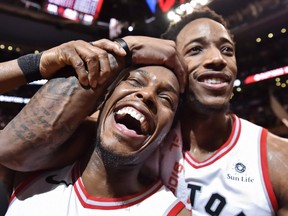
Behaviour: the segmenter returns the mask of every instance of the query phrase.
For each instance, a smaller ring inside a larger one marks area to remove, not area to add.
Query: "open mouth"
[[[143,135],[145,136],[150,134],[151,128],[145,116],[133,107],[124,107],[120,109],[115,113],[115,119],[116,123],[123,124],[127,128],[130,130],[134,130],[138,135]]]
[[[199,81],[202,82],[210,84],[219,84],[227,82],[226,81],[222,79],[216,78],[207,78],[209,79],[204,79]]]
[[[198,77],[198,81],[201,82],[209,84],[218,84],[229,83],[231,79],[230,77],[222,73],[216,73],[218,74],[213,73],[215,74],[204,74]]]

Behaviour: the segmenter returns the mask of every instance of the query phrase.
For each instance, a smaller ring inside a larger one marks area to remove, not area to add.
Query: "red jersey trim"
[[[273,189],[269,174],[268,164],[267,153],[267,136],[268,132],[267,129],[263,129],[261,134],[260,141],[260,149],[261,165],[262,173],[265,186],[272,206],[274,210],[274,212],[277,212],[278,208],[278,203],[274,192]]]
[[[241,133],[241,122],[239,118],[236,115],[232,114],[233,122],[232,130],[230,135],[228,139],[224,145],[220,148],[213,154],[207,159],[201,162],[199,162],[193,158],[189,151],[186,151],[184,157],[187,162],[193,167],[196,169],[204,167],[209,165],[213,163],[217,160],[224,156],[226,154],[231,150],[233,149],[233,148],[236,144],[237,143]]]
[[[155,193],[163,186],[163,184],[160,179],[156,181],[144,191],[130,196],[126,196],[119,198],[98,198],[90,195],[86,190],[82,181],[81,176],[80,178],[78,174],[78,178],[75,183],[73,187],[78,199],[84,208],[96,209],[107,210],[111,210],[125,208],[129,207],[135,204],[139,203]],[[73,177],[75,178],[75,171]]]
[[[181,210],[185,208],[185,206],[181,201],[177,201],[177,202],[168,213],[167,216],[173,216],[178,215],[178,214]]]

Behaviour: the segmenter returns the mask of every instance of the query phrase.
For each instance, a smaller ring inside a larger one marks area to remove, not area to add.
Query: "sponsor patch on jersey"
[[[252,176],[250,172],[249,174],[249,170],[247,167],[244,162],[239,162],[239,161],[237,162],[232,164],[231,168],[229,170],[231,171],[228,171],[226,177],[228,180],[240,182],[252,183],[254,182],[254,178]]]

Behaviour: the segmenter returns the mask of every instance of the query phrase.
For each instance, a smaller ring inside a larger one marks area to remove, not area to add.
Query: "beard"
[[[229,111],[230,109],[230,103],[226,103],[221,105],[214,105],[216,106],[205,104],[199,101],[195,95],[194,92],[189,92],[189,94],[185,94],[184,99],[184,107],[188,105],[188,109],[195,111],[198,113],[205,114],[205,115],[210,114],[214,114],[225,113]]]
[[[133,155],[122,155],[114,151],[116,150],[108,146],[105,146],[104,142],[101,139],[99,135],[97,135],[95,141],[95,150],[96,152],[102,160],[103,164],[107,167],[114,168],[123,168],[129,166],[129,167],[133,166],[133,161],[135,160],[135,156]]]

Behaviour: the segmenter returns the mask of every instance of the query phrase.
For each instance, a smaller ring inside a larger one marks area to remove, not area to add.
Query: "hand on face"
[[[100,135],[103,146],[118,155],[127,156],[143,150],[146,155],[153,149],[160,144],[161,141],[170,129],[178,105],[180,88],[176,76],[168,69],[162,66],[147,66],[132,70],[129,74],[115,89],[105,104],[101,114],[100,123]],[[151,145],[145,152],[143,149]]]
[[[123,38],[128,45],[132,53],[132,61],[134,64],[157,65],[163,65],[172,70],[176,75],[178,79],[180,86],[180,90],[182,94],[184,91],[185,85],[187,81],[187,67],[184,62],[183,57],[181,57],[177,51],[175,42],[171,40],[167,40],[149,37],[141,36],[128,36]]]
[[[50,78],[55,75],[57,71],[63,68],[68,65],[72,66],[76,72],[80,83],[85,86],[89,86],[95,88],[99,82],[100,85],[105,82],[113,71],[115,64],[115,58],[111,58],[111,56],[107,53],[111,53],[118,57],[122,57],[126,55],[125,51],[116,43],[105,39],[104,39],[90,43],[80,40],[68,42],[55,47],[43,52],[40,63],[40,71],[41,75],[45,78]],[[117,64],[116,68],[119,64],[123,64],[124,58],[117,58],[116,56]]]

